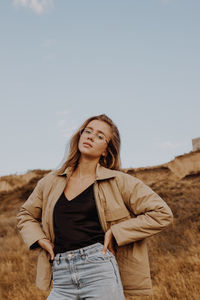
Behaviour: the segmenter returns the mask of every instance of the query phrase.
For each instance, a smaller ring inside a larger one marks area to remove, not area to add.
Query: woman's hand
[[[114,237],[112,232],[110,228],[105,234],[104,241],[103,254],[105,254],[108,248],[115,256],[114,243]]]
[[[47,239],[42,239],[38,240],[38,242],[39,246],[45,250],[50,254],[51,260],[54,260],[54,256],[55,257],[53,249],[54,247],[53,243],[51,242]]]

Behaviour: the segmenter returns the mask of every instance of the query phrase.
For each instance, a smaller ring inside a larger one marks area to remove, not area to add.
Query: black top
[[[63,192],[56,203],[53,214],[55,236],[54,249],[54,254],[65,252],[69,250],[73,250],[87,246],[97,242],[104,244],[104,231],[103,231],[99,220],[95,201],[93,187],[94,183],[93,183],[77,196],[73,199],[69,201]]]

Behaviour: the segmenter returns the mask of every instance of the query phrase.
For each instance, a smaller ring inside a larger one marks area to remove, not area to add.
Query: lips
[[[89,143],[85,142],[85,143],[82,144],[85,145],[92,147],[93,146]]]

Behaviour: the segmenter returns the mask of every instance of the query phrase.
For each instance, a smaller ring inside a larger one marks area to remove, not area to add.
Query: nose
[[[94,134],[89,134],[91,135],[86,138],[93,141],[94,141]]]

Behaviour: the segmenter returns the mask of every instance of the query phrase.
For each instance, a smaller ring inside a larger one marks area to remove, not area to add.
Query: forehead
[[[111,137],[112,133],[110,125],[103,121],[99,120],[93,120],[89,122],[86,127],[90,127],[94,130],[97,131],[101,131],[107,136]]]

